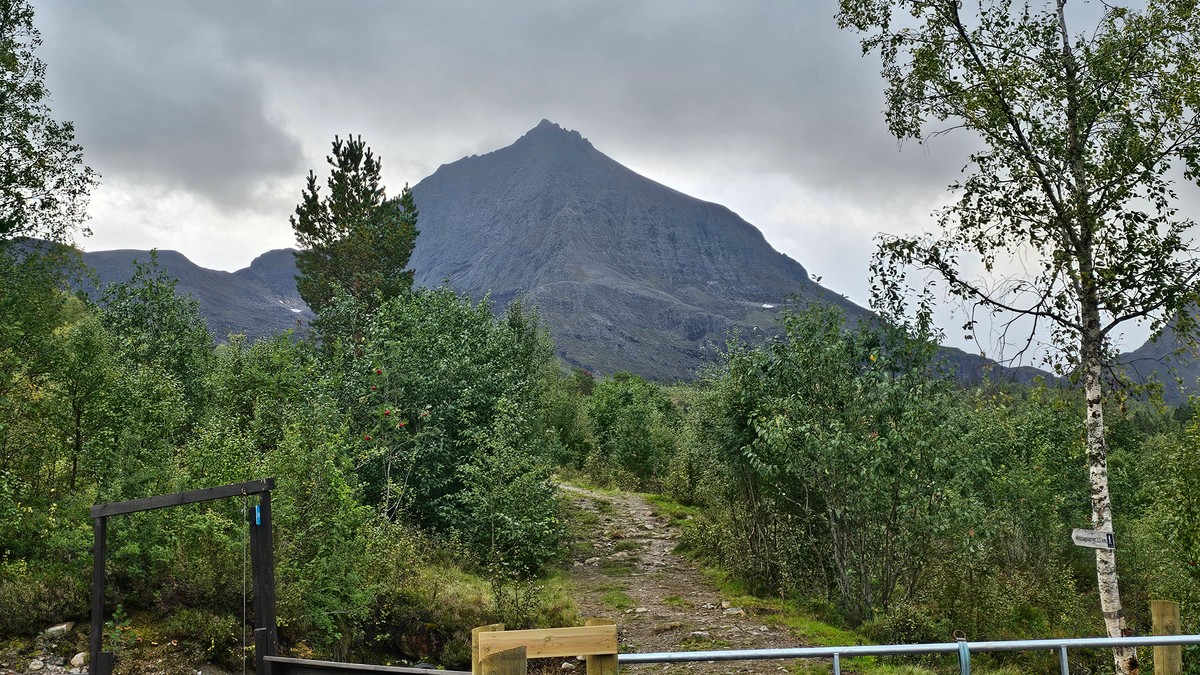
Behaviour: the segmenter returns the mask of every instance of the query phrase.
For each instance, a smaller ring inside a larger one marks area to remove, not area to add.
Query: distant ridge
[[[265,253],[254,259],[248,267],[231,273],[199,267],[177,251],[157,250],[159,266],[170,275],[178,279],[177,291],[195,297],[215,337],[222,342],[232,333],[241,333],[252,339],[274,334],[289,328],[305,328],[314,316],[296,291],[294,253],[292,249],[277,249]],[[98,298],[108,284],[128,281],[132,274],[134,261],[149,262],[150,251],[123,249],[83,253],[83,261],[96,272],[99,284],[84,283],[83,288],[92,298]]]
[[[780,311],[819,302],[842,308],[850,318],[871,316],[870,312],[812,280],[801,264],[771,247],[759,230],[724,206],[699,200],[643,177],[600,152],[579,133],[544,120],[508,147],[441,166],[413,188],[420,232],[410,264],[419,287],[447,285],[478,299],[489,295],[498,311],[518,297],[537,307],[565,363],[603,376],[624,370],[663,382],[692,379],[704,365],[718,363],[727,340],[735,334],[752,341],[777,331]],[[308,324],[313,317],[296,292],[294,254],[289,248],[264,253],[247,268],[231,273],[200,268],[175,251],[159,251],[160,266],[179,279],[179,291],[194,294],[218,339],[237,332],[253,338]],[[978,380],[987,369],[993,379],[1028,380],[1045,373],[1032,368],[1009,369],[956,349],[942,349],[942,356],[964,381]],[[102,286],[130,278],[133,259],[149,259],[146,251],[121,250],[84,253],[84,261],[96,269]]]
[[[1119,368],[1134,381],[1139,383],[1156,382],[1162,385],[1162,399],[1169,405],[1179,405],[1188,402],[1189,395],[1195,393],[1200,385],[1200,350],[1194,345],[1186,345],[1173,330],[1173,324],[1169,323],[1164,328],[1158,339],[1151,339],[1133,351],[1121,355],[1118,359]]]

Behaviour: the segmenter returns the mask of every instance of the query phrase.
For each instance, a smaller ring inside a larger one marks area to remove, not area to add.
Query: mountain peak
[[[545,142],[571,142],[580,143],[588,147],[592,147],[589,141],[577,131],[567,129],[547,119],[542,119],[539,124],[522,136],[520,140],[535,140]]]
[[[661,380],[687,378],[703,361],[710,345],[724,344],[731,329],[746,334],[772,331],[777,308],[793,306],[792,296],[840,305],[856,316],[864,311],[809,280],[806,270],[797,262],[773,250],[759,231],[725,207],[695,199],[641,176],[594,148],[581,134],[544,119],[511,146],[448,164],[412,188],[421,216],[421,234],[410,260],[417,286],[436,287],[447,281],[455,290],[501,303],[524,296],[551,328],[566,362],[605,374],[626,370]]]

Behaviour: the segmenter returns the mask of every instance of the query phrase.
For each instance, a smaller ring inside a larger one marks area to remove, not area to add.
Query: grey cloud
[[[253,206],[256,193],[272,179],[302,172],[301,146],[270,109],[262,78],[246,63],[229,58],[219,31],[201,14],[172,3],[109,2],[38,6],[38,19],[46,38],[45,54],[56,114],[76,120],[78,137],[90,162],[103,173],[119,175],[124,181],[190,192],[228,210]]]
[[[393,159],[412,135],[458,137],[459,147],[424,160],[431,166],[456,159],[462,151],[485,151],[499,137],[510,141],[544,116],[582,132],[619,160],[627,148],[687,158],[736,153],[764,170],[784,172],[821,189],[879,197],[943,188],[964,162],[970,139],[942,138],[931,152],[911,145],[902,154],[884,129],[882,92],[874,58],[861,59],[856,37],[835,29],[833,0],[782,3],[772,1],[664,0],[651,3],[605,0],[399,2],[379,0],[355,2],[213,0],[205,2],[63,4],[46,13],[67,40],[48,60],[71,64],[59,89],[70,92],[84,145],[118,169],[173,183],[231,203],[248,199],[248,186],[265,177],[304,173],[297,143],[267,111],[272,100],[288,115],[317,102],[328,119],[318,130],[293,127],[307,148],[324,147],[329,130],[366,132],[375,149]],[[63,27],[83,15],[85,26]],[[345,129],[368,121],[375,129]]]
[[[458,127],[463,138],[486,134],[487,124],[527,128],[546,116],[594,137],[624,138],[632,146],[682,154],[732,149],[759,157],[766,168],[788,172],[830,187],[895,185],[898,190],[957,171],[969,139],[941,139],[931,155],[915,145],[900,153],[884,128],[882,88],[875,59],[861,57],[856,36],[835,29],[833,2],[664,2],[646,3],[576,0],[568,2],[287,3],[292,12],[280,13],[278,5],[255,3],[226,22],[231,48],[281,77],[302,72],[309,92],[386,112],[399,135],[436,127]]]

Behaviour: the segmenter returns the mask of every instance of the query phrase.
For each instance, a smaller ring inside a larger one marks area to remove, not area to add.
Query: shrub
[[[587,414],[592,423],[597,446],[586,466],[596,479],[630,489],[657,489],[676,448],[678,415],[662,388],[635,375],[619,373],[596,384],[587,403]]]
[[[240,670],[242,663],[242,624],[235,615],[216,613],[206,609],[190,608],[173,613],[165,621],[161,629],[166,635],[178,640],[195,655],[196,660],[212,663],[230,670]],[[252,636],[248,641],[248,645],[253,646]]]
[[[532,440],[525,431],[530,426],[523,418],[524,414],[512,402],[502,398],[497,405],[497,415],[490,430],[478,432],[478,449],[458,470],[464,487],[455,497],[452,519],[455,532],[489,575],[500,583],[526,581],[543,573],[548,563],[562,554],[564,531],[556,499],[557,489],[550,478],[549,467],[545,460],[529,453],[527,449]]]
[[[48,626],[68,618],[81,618],[87,615],[88,601],[88,583],[83,573],[50,568],[37,569],[21,561],[0,566],[0,635],[34,635]],[[48,565],[43,560],[34,565]]]
[[[487,437],[476,433],[480,429],[492,429],[503,412],[501,401],[521,411],[519,437],[529,442],[519,449],[542,457],[547,453],[538,405],[548,369],[556,368],[551,345],[535,314],[514,303],[500,320],[493,316],[489,303],[474,303],[448,289],[417,292],[386,302],[373,317],[363,359],[356,361],[345,381],[353,407],[356,438],[362,439],[355,449],[369,503],[379,504],[389,516],[404,515],[418,524],[445,533],[456,525],[454,514],[465,476],[459,469],[484,450]]]

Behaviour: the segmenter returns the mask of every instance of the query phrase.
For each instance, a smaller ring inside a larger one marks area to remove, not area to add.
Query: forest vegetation
[[[469,627],[499,620],[515,627],[571,623],[574,610],[557,577],[569,540],[569,514],[557,499],[554,475],[597,485],[658,493],[697,510],[685,524],[684,549],[759,595],[783,599],[806,614],[876,641],[943,641],[959,629],[976,640],[1101,634],[1091,550],[1072,546],[1070,528],[1089,526],[1080,394],[1059,387],[992,384],[963,388],[937,370],[930,340],[881,323],[846,325],[836,310],[817,308],[787,316],[780,338],[758,345],[733,342],[722,364],[692,383],[666,387],[626,373],[602,379],[560,367],[535,312],[517,304],[500,313],[444,289],[407,291],[379,304],[358,343],[326,345],[287,334],[251,343],[235,337],[215,348],[193,301],[177,295],[150,260],[96,305],[62,291],[53,256],[15,256],[9,247],[0,302],[21,331],[4,331],[5,379],[0,414],[0,636],[30,636],[59,620],[87,618],[91,532],[87,508],[96,503],[274,476],[281,640],[292,653],[465,663]],[[1111,403],[1108,418],[1119,546],[1128,562],[1121,579],[1130,622],[1140,634],[1149,632],[1148,600],[1163,597],[1184,603],[1185,629],[1195,632],[1200,560],[1200,422],[1189,405],[1174,409],[1128,399]],[[115,519],[110,526],[110,604],[127,616],[150,615],[199,658],[233,665],[240,661],[245,530],[240,499]]]
[[[653,493],[687,514],[681,548],[738,587],[786,606],[789,612],[853,631],[857,639],[885,642],[947,642],[958,630],[974,641],[1103,634],[1094,551],[1073,546],[1069,531],[1091,524],[1083,393],[1051,383],[962,385],[941,369],[929,321],[854,320],[822,305],[782,314],[779,336],[754,344],[732,337],[720,361],[689,384],[663,385],[626,372],[600,378],[562,366],[535,308],[517,302],[499,308],[444,288],[414,289],[406,267],[421,220],[408,190],[388,198],[379,182],[379,164],[360,139],[334,140],[327,197],[311,173],[292,223],[308,250],[298,282],[320,318],[308,336],[288,332],[255,341],[210,334],[194,300],[180,295],[152,256],[94,300],[68,291],[70,276],[84,273],[69,243],[95,181],[67,124],[50,121],[34,49],[39,41],[27,3],[0,0],[0,45],[22,69],[2,85],[23,87],[22,120],[45,130],[20,132],[51,146],[25,149],[28,168],[0,175],[0,310],[0,649],[18,649],[51,623],[88,618],[92,505],[273,476],[280,639],[286,653],[349,659],[467,664],[470,627],[500,621],[511,627],[567,625],[579,620],[561,575],[571,544],[573,514],[559,495],[562,480]],[[228,500],[115,518],[109,525],[108,647],[135,657],[153,641],[171,645],[192,659],[237,667],[243,659],[246,524],[242,500]],[[1148,634],[1150,598],[1181,602],[1185,632],[1200,632],[1200,418],[1193,403],[1175,408],[1112,391],[1101,401],[1126,624]],[[996,657],[1035,669],[1038,656]],[[1112,668],[1111,658],[1096,653],[1086,667]]]

